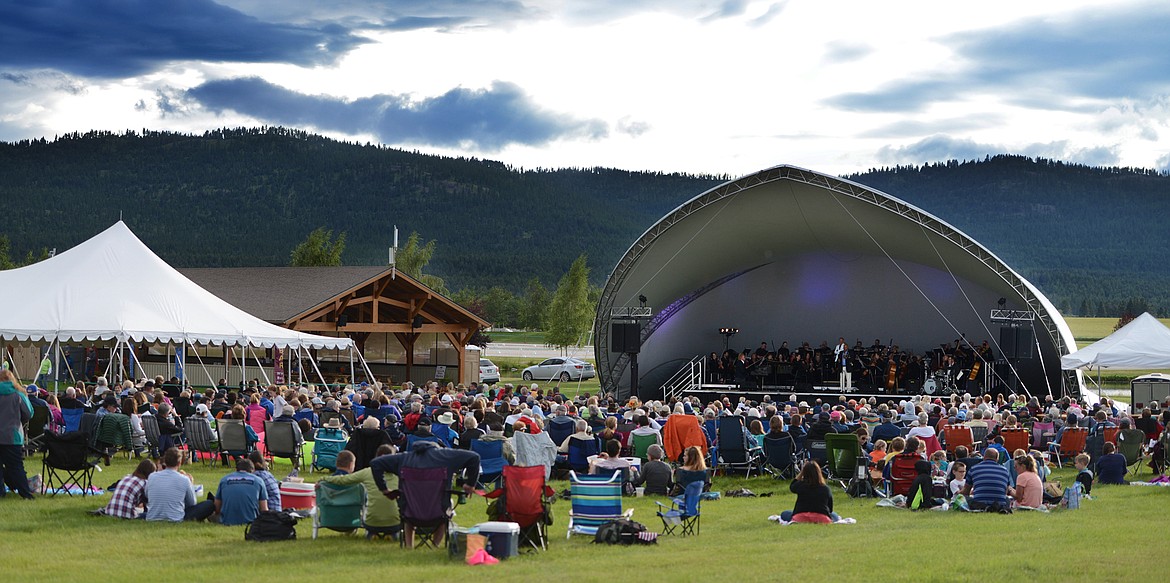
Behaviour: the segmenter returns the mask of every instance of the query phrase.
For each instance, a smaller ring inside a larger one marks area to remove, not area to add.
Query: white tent
[[[36,264],[0,273],[0,335],[4,340],[64,342],[111,340],[122,342],[157,342],[165,344],[275,347],[295,349],[349,349],[353,344],[351,339],[313,335],[286,329],[254,317],[201,288],[158,257],[135,236],[121,220],[103,232],[69,250]]]
[[[1160,369],[1170,368],[1170,328],[1168,328],[1147,312],[1139,316],[1109,336],[1061,358],[1062,368],[1066,370],[1089,368]]]

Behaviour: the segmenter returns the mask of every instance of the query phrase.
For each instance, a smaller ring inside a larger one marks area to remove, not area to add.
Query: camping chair
[[[794,453],[795,444],[791,436],[779,438],[770,438],[766,437],[763,441],[763,454],[764,470],[772,474],[775,479],[794,477],[797,471]]]
[[[46,432],[46,426],[50,423],[51,417],[50,410],[45,406],[33,406],[33,413],[25,431],[26,436],[25,447],[27,454],[30,455],[44,446],[44,439],[43,437]]]
[[[157,458],[161,456],[161,452],[165,449],[160,444],[160,431],[157,418],[151,415],[142,415],[140,418],[143,429],[145,433],[149,454],[153,458]]]
[[[401,497],[401,518],[404,530],[404,535],[400,542],[405,547],[407,538],[405,532],[412,532],[421,536],[421,546],[417,538],[414,542],[415,548],[419,546],[434,548],[440,548],[441,541],[433,541],[432,536],[440,526],[447,525],[446,536],[450,536],[450,523],[453,513],[450,504],[450,483],[446,468],[416,468],[404,467],[400,469],[398,493]]]
[[[254,444],[248,444],[247,434],[243,420],[222,419],[217,422],[219,452],[221,457],[229,455],[236,457],[246,456],[255,449]]]
[[[535,550],[547,550],[547,528],[549,512],[548,506],[555,501],[555,491],[545,483],[545,466],[535,466],[527,467],[506,465],[502,469],[503,485],[485,495],[486,498],[493,499],[504,496],[503,503],[497,502],[497,507],[502,506],[502,511],[492,519],[518,523],[520,527],[520,546],[528,546]]]
[[[1065,429],[1062,435],[1058,450],[1056,453],[1058,467],[1063,467],[1062,463],[1064,458],[1074,458],[1085,451],[1088,430],[1080,427],[1074,428],[1070,427]]]
[[[810,439],[805,441],[805,452],[807,459],[815,461],[821,466],[822,470],[828,465],[827,450],[827,445],[825,440],[818,440]]]
[[[321,528],[352,534],[364,523],[367,492],[362,484],[343,486],[320,482],[315,487],[316,506],[313,513],[312,538],[316,539]]]
[[[726,469],[744,470],[747,478],[750,478],[752,470],[759,468],[762,452],[760,448],[755,446],[755,441],[747,443],[745,439],[745,421],[742,416],[732,415],[719,417],[718,432],[718,456],[719,465]]]
[[[323,410],[317,415],[320,425],[318,426],[322,427],[326,426],[331,419],[336,418],[341,418],[341,414],[339,412],[330,410]],[[350,427],[354,427],[352,424]]]
[[[700,523],[700,508],[701,496],[705,482],[701,480],[696,480],[686,485],[682,496],[670,499],[671,505],[665,505],[660,502],[655,503],[661,508],[657,513],[663,523],[663,535],[673,534],[677,528],[681,536],[694,535],[698,534]]]
[[[631,434],[632,445],[631,450],[632,457],[637,457],[644,462],[648,461],[647,451],[649,446],[657,444],[659,440],[658,435],[649,435]]]
[[[72,409],[62,409],[61,411],[65,425],[64,432],[80,431],[81,421],[85,413],[84,408],[74,408]]]
[[[710,451],[711,459],[718,460],[718,419],[705,419],[702,423],[701,427],[707,439],[707,443]]]
[[[295,421],[299,423],[302,420],[308,420],[313,428],[319,427],[318,416],[312,410],[296,411],[293,417]]]
[[[926,452],[928,457],[937,451],[940,451],[944,449],[936,434],[929,437],[920,437],[919,439],[926,444]]]
[[[990,430],[988,427],[970,427],[972,433],[973,445],[974,448],[981,448],[986,442],[986,438]]]
[[[357,424],[355,411],[350,409],[342,409],[340,412],[341,416],[349,426],[351,428],[355,428],[358,426]],[[326,423],[325,419],[320,419],[322,424]],[[364,414],[364,406],[362,409]]]
[[[509,465],[503,451],[504,440],[493,440],[487,441],[479,439],[471,441],[471,450],[479,454],[481,466],[477,487],[486,488],[487,484],[495,483],[498,489],[498,482],[502,477],[504,468]]]
[[[559,415],[550,419],[546,425],[545,429],[554,443],[559,447],[563,444],[565,440],[575,432],[575,423],[573,418],[567,416]]]
[[[1143,449],[1143,445],[1145,441],[1145,433],[1138,429],[1129,429],[1124,431],[1119,432],[1117,440],[1118,452],[1125,456],[1127,465],[1131,467],[1131,471],[1136,474],[1138,470],[1140,462],[1144,459]]]
[[[192,461],[200,457],[208,464],[217,458],[218,449],[216,439],[209,420],[201,417],[188,417],[184,425],[184,429]],[[204,457],[199,454],[206,454]]]
[[[717,459],[717,457],[708,457],[709,450],[715,449],[709,446],[709,437],[700,426],[698,418],[690,415],[671,415],[662,430],[663,443],[668,461],[681,461],[682,456],[687,449],[692,446],[697,447],[705,458],[712,459]]]
[[[965,425],[953,425],[949,424],[943,426],[943,432],[945,439],[947,452],[953,455],[958,446],[966,446],[970,452],[974,450],[974,439],[972,429]]]
[[[60,434],[47,433],[44,437],[45,451],[42,461],[42,471],[44,483],[44,492],[54,495],[62,491],[70,496],[74,496],[74,488],[79,489],[82,496],[91,494],[94,471],[98,464],[90,460],[90,453],[98,454],[102,453],[90,446],[88,437],[79,431]]]
[[[321,428],[316,431],[311,464],[311,470],[336,470],[336,456],[344,449],[348,439],[343,430],[336,428]]]
[[[1117,441],[1120,430],[1118,426],[1103,428],[1102,431],[1104,439],[1104,442],[1112,443],[1117,446]]]
[[[826,434],[826,457],[827,461],[826,470],[830,478],[842,482],[842,487],[845,488],[845,481],[852,479],[857,471],[858,459],[862,454],[858,435],[853,433],[846,433],[842,434]]]
[[[445,448],[446,446],[440,438],[434,436],[424,437],[417,436],[412,434],[407,434],[407,450],[413,449],[413,444],[424,441],[433,443],[441,448]]]
[[[299,469],[302,463],[303,451],[296,438],[296,427],[295,423],[264,421],[264,436],[265,447],[268,458],[289,458],[295,470]]]
[[[608,521],[632,515],[632,509],[625,515],[622,511],[622,493],[621,474],[616,473],[606,476],[577,475],[576,471],[570,471],[570,483],[571,503],[566,539],[576,533],[595,537],[598,526]]]
[[[135,450],[131,430],[130,419],[127,415],[118,413],[109,413],[98,418],[94,438],[94,446],[106,453],[107,459],[110,454],[119,450],[125,451],[129,460],[130,452]]]
[[[1032,448],[1043,451],[1047,449],[1048,442],[1051,440],[1055,433],[1054,423],[1050,422],[1045,423],[1037,422],[1032,424]]]
[[[917,475],[915,467],[916,462],[923,459],[916,454],[912,453],[904,453],[895,456],[888,461],[889,475],[887,490],[889,496],[901,495],[908,496],[912,484]]]
[[[1031,436],[1027,429],[1019,428],[1006,428],[1001,431],[1001,435],[1004,441],[1003,445],[1010,457],[1017,449],[1030,450]]]
[[[587,474],[589,471],[589,457],[599,455],[600,451],[600,445],[598,439],[594,438],[589,440],[575,439],[569,439],[568,456],[568,462],[572,471]]]
[[[440,441],[443,447],[451,448],[456,446],[456,442],[458,439],[458,435],[447,425],[446,425],[437,422],[431,425],[433,435]]]

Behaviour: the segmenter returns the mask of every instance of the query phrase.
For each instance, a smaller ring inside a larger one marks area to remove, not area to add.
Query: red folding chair
[[[502,473],[504,486],[486,494],[485,498],[494,499],[504,496],[503,509],[498,518],[505,521],[517,523],[520,527],[520,545],[529,545],[534,549],[547,550],[547,529],[548,505],[555,501],[555,491],[545,483],[545,466],[505,466]]]

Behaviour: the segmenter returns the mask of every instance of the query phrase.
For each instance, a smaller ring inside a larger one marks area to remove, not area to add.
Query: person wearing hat
[[[458,440],[458,432],[452,427],[456,422],[454,414],[448,410],[438,415],[435,419],[436,423],[430,426],[431,433],[436,437],[441,440],[446,447],[456,447]]]

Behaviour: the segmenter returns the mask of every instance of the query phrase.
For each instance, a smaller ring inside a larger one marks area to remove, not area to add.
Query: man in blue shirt
[[[1011,477],[1007,468],[999,464],[999,451],[990,447],[985,451],[983,461],[974,465],[968,469],[965,487],[963,493],[969,497],[969,505],[972,510],[978,510],[997,511],[1003,513],[1010,513],[1010,507],[1007,496],[1011,481]]]
[[[220,518],[221,524],[229,526],[249,524],[254,521],[260,511],[268,511],[268,495],[263,482],[253,474],[255,467],[249,459],[242,459],[237,462],[237,471],[227,475],[220,480],[215,499],[215,509]]]
[[[883,440],[889,441],[901,435],[901,428],[892,422],[891,414],[887,412],[883,414],[882,423],[874,428],[871,437],[872,441]]]

